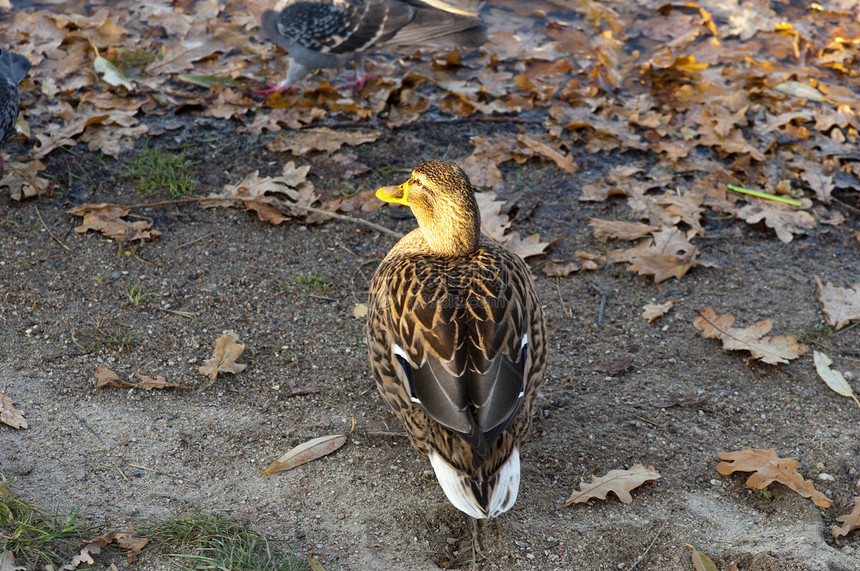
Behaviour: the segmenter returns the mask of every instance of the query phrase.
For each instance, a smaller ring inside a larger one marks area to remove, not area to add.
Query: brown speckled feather
[[[478,497],[483,486],[492,485],[492,477],[527,437],[533,406],[546,366],[546,351],[544,318],[529,269],[523,261],[486,236],[480,236],[470,252],[458,255],[439,255],[425,238],[426,223],[400,240],[381,263],[371,282],[368,318],[368,343],[372,370],[382,396],[403,423],[415,448],[425,456],[433,450],[467,479]],[[415,188],[409,194],[417,202]]]

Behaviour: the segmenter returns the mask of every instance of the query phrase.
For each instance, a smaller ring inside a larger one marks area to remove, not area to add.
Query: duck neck
[[[445,257],[464,257],[470,255],[477,249],[481,231],[480,215],[476,209],[459,209],[452,211],[415,212],[423,236],[430,249],[434,254]]]

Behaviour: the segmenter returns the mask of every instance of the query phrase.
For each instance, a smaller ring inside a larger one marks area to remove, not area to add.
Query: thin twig
[[[587,281],[588,286],[598,293],[601,297],[599,312],[598,317],[598,326],[603,327],[605,320],[605,310],[608,294],[594,283],[590,281]]]
[[[572,319],[572,313],[570,309],[566,305],[562,296],[560,289],[559,282],[560,278],[556,275],[556,285],[557,291],[561,304],[562,308],[568,315],[568,317]]]
[[[50,236],[53,239],[61,246],[69,252],[73,253],[73,250],[69,246],[64,243],[52,232],[43,219],[37,206],[34,206],[35,211],[39,219],[43,226]]]
[[[669,520],[664,520],[664,521],[657,533],[649,545],[639,558],[632,564],[628,567],[627,571],[631,571],[633,569],[645,558],[648,553],[652,548],[661,534],[666,525]]]
[[[359,218],[340,214],[311,206],[291,203],[285,204],[280,201],[249,197],[219,197],[191,197],[182,199],[166,200],[156,202],[128,205],[108,205],[112,206],[118,206],[127,210],[151,207],[199,202],[207,202],[227,201],[249,203],[265,204],[276,207],[295,208],[321,214],[340,220],[366,226],[377,231],[388,234],[396,238],[402,238],[403,234],[396,232],[385,227]]]
[[[102,438],[85,420],[75,413],[72,413],[73,416],[89,431],[98,438],[101,443],[107,444]]]
[[[184,311],[168,309],[161,307],[156,308],[165,312],[174,314],[182,317],[189,318],[194,318],[197,313]]]
[[[217,232],[211,232],[194,239],[190,241],[179,245],[174,248],[174,252],[179,250],[195,244],[212,236]]]
[[[134,468],[147,471],[172,478],[176,479],[183,480],[188,484],[194,487],[199,487],[199,486],[189,481],[189,477],[176,475],[150,468],[139,465],[129,463],[128,466]]]

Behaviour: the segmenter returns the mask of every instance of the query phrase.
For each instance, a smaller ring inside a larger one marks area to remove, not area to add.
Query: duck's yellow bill
[[[401,204],[409,206],[406,187],[406,183],[399,186],[389,186],[380,188],[376,192],[376,197],[383,201]]]

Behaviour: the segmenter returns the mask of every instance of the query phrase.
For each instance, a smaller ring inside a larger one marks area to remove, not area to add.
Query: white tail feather
[[[471,516],[478,519],[497,516],[509,510],[515,503],[518,493],[520,474],[520,464],[518,447],[514,446],[510,457],[492,478],[493,482],[489,489],[489,501],[486,507],[481,505],[473,490],[470,478],[453,467],[431,448],[429,452],[429,458],[435,472],[437,479],[451,504],[458,509]]]

